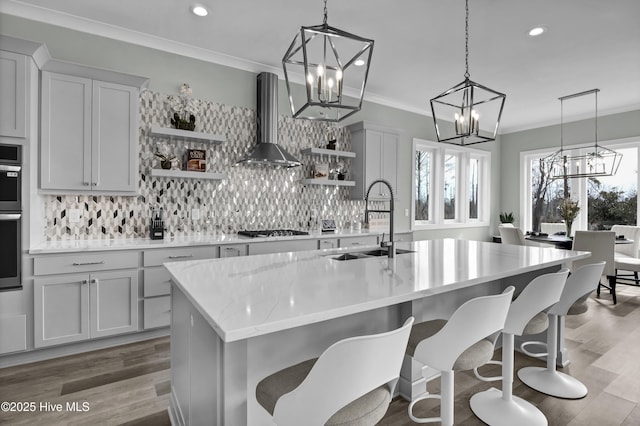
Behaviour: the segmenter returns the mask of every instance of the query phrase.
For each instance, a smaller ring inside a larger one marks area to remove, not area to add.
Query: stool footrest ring
[[[489,382],[502,380],[503,376],[486,377],[481,375],[477,370],[481,367],[477,367],[473,369],[474,374],[476,377],[478,379],[485,382]],[[491,360],[484,364],[485,365],[498,365],[502,366],[502,361],[496,360]]]
[[[417,423],[422,423],[441,422],[443,417],[437,417],[423,418],[417,417],[413,415],[413,408],[415,404],[421,401],[428,399],[441,399],[441,395],[437,394],[430,394],[422,396],[416,399],[411,402],[408,408],[408,413],[411,420]]]
[[[532,352],[526,349],[529,346],[541,346],[545,348],[546,350],[547,346],[547,343],[538,341],[525,341],[527,342],[523,342],[520,346],[520,350],[527,355],[531,357],[538,358],[545,358],[548,356],[548,352],[542,353]]]

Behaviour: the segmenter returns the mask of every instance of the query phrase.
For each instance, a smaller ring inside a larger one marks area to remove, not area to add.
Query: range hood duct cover
[[[276,74],[264,72],[257,75],[257,109],[256,113],[257,135],[257,146],[249,153],[235,164],[258,164],[274,166],[279,166],[287,168],[300,166],[303,164],[277,144],[278,106],[278,78]]]

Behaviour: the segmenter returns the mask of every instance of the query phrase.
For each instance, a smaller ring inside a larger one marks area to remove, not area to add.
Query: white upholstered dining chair
[[[640,280],[639,276],[640,268],[640,260],[639,256],[640,244],[640,227],[625,225],[614,225],[610,230],[616,233],[616,237],[623,236],[633,243],[615,244],[615,270],[616,278],[624,281],[616,281],[616,283],[629,284],[626,280],[632,280],[634,285],[640,285]]]
[[[502,244],[521,245],[527,245],[524,235],[520,228],[514,227],[499,227],[499,230]]]
[[[591,252],[591,256],[587,258],[579,260],[573,262],[572,271],[583,265],[602,261],[606,262],[602,275],[608,284],[603,284],[601,279],[597,287],[597,295],[600,296],[600,288],[604,287],[610,290],[614,304],[617,304],[616,287],[616,277],[614,256],[615,250],[615,232],[611,231],[576,231],[573,242],[572,249],[578,251],[587,251]]]

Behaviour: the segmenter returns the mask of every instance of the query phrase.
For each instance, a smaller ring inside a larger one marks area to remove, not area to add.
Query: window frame
[[[412,171],[411,216],[411,230],[418,230],[490,226],[491,188],[490,170],[491,166],[491,152],[465,147],[460,147],[417,138],[413,138],[412,148]],[[416,186],[416,150],[427,151],[431,153],[432,163],[430,170],[429,199],[429,221],[415,220]],[[445,157],[450,154],[456,155],[456,210],[454,219],[444,219],[444,167]],[[478,159],[478,218],[470,218],[469,213],[470,189],[469,191],[470,165],[471,158]]]
[[[523,230],[532,230],[531,179],[531,172],[530,161],[536,159],[552,154],[558,151],[559,147],[553,147],[549,148],[524,151],[520,152],[520,198],[519,202],[520,206],[520,212],[522,220],[520,225]],[[588,218],[586,213],[589,211],[583,207],[587,205],[588,195],[587,180],[583,178],[572,179],[572,198],[578,200],[581,209],[574,223],[573,229],[583,230],[588,229]],[[628,148],[638,148],[638,164],[640,164],[640,139],[636,137],[627,138],[604,141],[599,141],[598,144],[614,150]],[[588,144],[580,144],[565,146],[564,149],[568,151],[573,151],[571,155],[581,153],[593,148],[593,143]],[[638,204],[636,213],[637,223],[640,223],[640,204]],[[637,187],[640,191],[640,172],[637,175]]]

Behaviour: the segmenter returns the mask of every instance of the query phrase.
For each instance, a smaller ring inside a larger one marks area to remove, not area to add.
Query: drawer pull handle
[[[189,254],[191,255],[180,255],[168,256],[169,259],[174,259],[189,258],[193,258],[193,255]]]
[[[95,261],[93,262],[73,262],[72,265],[75,266],[81,266],[92,265],[96,265],[105,264],[105,261]]]

